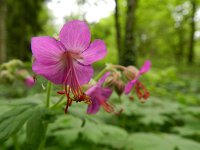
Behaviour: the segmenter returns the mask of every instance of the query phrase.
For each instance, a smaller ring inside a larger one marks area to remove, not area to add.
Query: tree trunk
[[[125,66],[132,65],[136,65],[137,60],[136,59],[136,51],[135,46],[133,33],[135,20],[135,13],[137,0],[127,0],[127,10],[125,32],[124,45],[122,53],[122,56],[120,60],[122,61],[119,63]]]
[[[190,30],[191,30],[190,33],[189,45],[188,60],[188,64],[190,64],[194,63],[194,50],[195,42],[194,38],[195,28],[196,28],[195,26],[195,22],[194,17],[195,19],[196,6],[196,2],[195,0],[191,0],[191,7],[192,5],[191,11],[191,15]]]
[[[121,53],[123,52],[120,50],[122,50],[121,43],[122,45],[121,40],[121,27],[120,29],[121,25],[120,27],[119,14],[119,2],[118,4],[119,0],[115,0],[115,5],[116,3],[115,10],[115,22],[116,36],[117,47],[118,53],[118,60],[120,64],[120,59],[122,55]]]
[[[184,55],[183,57],[184,51],[184,31],[182,27],[182,23],[181,26],[177,29],[179,41],[178,42],[178,46],[177,44],[178,48],[176,53],[176,57],[174,58],[176,58],[176,62],[180,64],[182,62]]]
[[[0,63],[4,62],[6,59],[6,27],[5,23],[6,15],[6,6],[5,1],[0,1]]]

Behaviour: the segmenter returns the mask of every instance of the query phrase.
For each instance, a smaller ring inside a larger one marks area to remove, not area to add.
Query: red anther
[[[134,97],[133,96],[129,96],[129,100],[132,101],[134,101]]]
[[[65,94],[65,91],[57,91],[57,93],[61,95]]]
[[[92,102],[89,96],[84,93],[81,93],[83,94],[78,97],[74,97],[74,99],[73,100],[77,102],[82,102],[83,101],[87,104],[91,104]]]
[[[147,91],[146,90],[143,96],[144,99],[146,100],[150,95],[151,94]]]

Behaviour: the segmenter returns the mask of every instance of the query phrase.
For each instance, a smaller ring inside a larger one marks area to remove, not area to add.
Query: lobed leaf
[[[22,128],[24,124],[30,117],[33,112],[34,109],[33,109],[35,105],[29,104],[21,106],[20,106],[10,110],[6,112],[0,116],[0,142],[2,142],[6,140],[11,136],[16,133]]]

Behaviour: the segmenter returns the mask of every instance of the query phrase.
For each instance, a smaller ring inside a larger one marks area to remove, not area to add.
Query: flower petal
[[[26,76],[25,83],[27,87],[32,87],[35,83],[34,78],[32,76],[28,76],[27,78]]]
[[[47,79],[49,80],[55,84],[63,84],[63,82],[66,76],[67,72],[67,71],[65,66],[66,65],[61,62],[60,62],[53,64],[48,64],[42,63],[36,59],[33,63],[32,68],[32,69],[35,73],[43,76]]]
[[[76,76],[80,85],[82,85],[88,83],[92,77],[94,72],[92,66],[90,65],[84,65],[76,61],[73,62],[74,67],[73,65],[76,75]]]
[[[92,87],[85,92],[86,94],[90,96],[92,103],[93,104],[88,105],[87,112],[89,114],[94,114],[98,112],[100,108],[100,104],[97,98],[98,98],[99,93],[100,95],[99,91],[99,87],[95,86]]]
[[[101,94],[103,97],[104,101],[107,101],[111,95],[112,94],[112,90],[108,88],[101,88],[102,90],[101,89]]]
[[[61,56],[65,51],[61,43],[55,39],[47,36],[43,36],[39,37],[33,37],[31,40],[31,47],[33,55],[37,60],[43,63],[48,64],[53,64],[58,62],[61,58]]]
[[[63,26],[59,34],[60,41],[64,44],[67,50],[72,52],[77,53],[81,52],[88,48],[90,42],[91,34],[90,36],[90,31],[87,24],[85,22],[77,20],[72,20],[74,21],[70,21]]]
[[[131,91],[134,85],[134,83],[130,82],[128,82],[125,87],[125,91],[124,89],[125,94],[129,94]]]
[[[141,74],[145,73],[149,71],[151,67],[151,61],[150,60],[146,60],[141,68],[139,72],[139,74]]]
[[[105,82],[106,78],[110,75],[110,72],[106,72],[99,80],[97,84],[99,85],[97,86],[103,86],[101,85]]]
[[[99,111],[100,107],[100,105],[97,99],[93,98],[91,98],[92,102],[92,104],[88,105],[87,112],[89,114],[95,114]]]
[[[99,60],[100,60],[105,57],[106,53],[107,53],[106,46],[104,42],[105,41],[99,40],[94,40],[94,42],[92,42],[88,49],[87,49],[80,55],[84,58],[80,60],[80,62],[86,65],[91,64]]]

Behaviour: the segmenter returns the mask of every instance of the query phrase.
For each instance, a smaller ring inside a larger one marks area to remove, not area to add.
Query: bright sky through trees
[[[90,1],[82,6],[84,7],[79,7],[76,0],[52,0],[48,2],[47,3],[47,7],[49,8],[53,15],[55,19],[55,21],[54,21],[56,25],[61,26],[64,22],[64,17],[79,13],[79,11],[83,11],[85,13],[85,17],[88,22],[98,22],[101,18],[108,17],[110,14],[114,9],[115,5],[114,0],[110,0],[104,1],[102,0],[98,1],[98,5],[94,3],[97,1]]]

